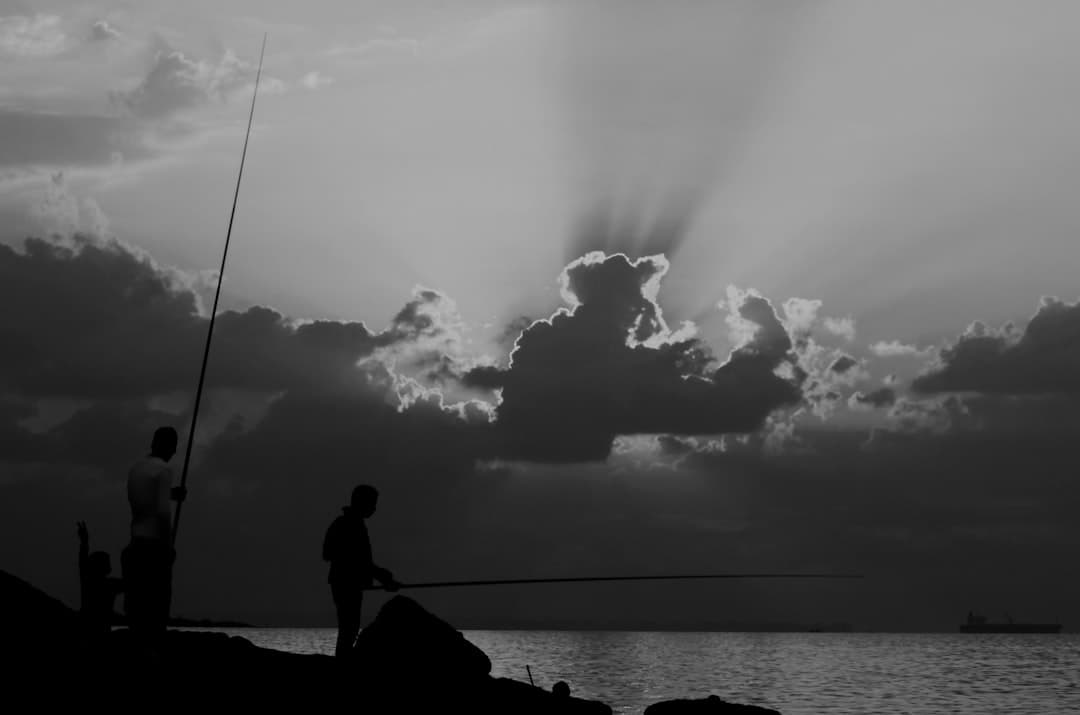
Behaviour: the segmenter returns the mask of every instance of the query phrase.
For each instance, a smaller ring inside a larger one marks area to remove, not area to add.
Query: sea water
[[[528,682],[527,665],[537,686],[548,688],[560,679],[568,683],[574,696],[603,701],[619,713],[640,713],[650,704],[662,700],[715,694],[729,701],[773,707],[785,715],[894,713],[1049,714],[1080,713],[1080,634],[1019,634],[699,633],[588,631],[463,631],[466,637],[490,656],[494,675]],[[301,653],[333,653],[334,629],[213,629],[244,637],[261,646]]]

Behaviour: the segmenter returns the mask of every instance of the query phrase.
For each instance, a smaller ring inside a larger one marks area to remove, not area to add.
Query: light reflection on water
[[[785,715],[892,713],[1080,713],[1080,634],[1043,635],[762,633],[668,633],[574,631],[466,631],[465,636],[490,656],[495,676],[527,681],[526,665],[530,666],[537,685],[548,689],[557,680],[566,680],[575,696],[604,701],[618,712],[641,713],[647,705],[662,700],[715,694],[731,701],[773,707]],[[257,645],[304,653],[333,653],[334,629],[215,629],[247,638]]]

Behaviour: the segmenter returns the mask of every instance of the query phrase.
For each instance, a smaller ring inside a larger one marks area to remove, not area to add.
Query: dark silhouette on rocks
[[[114,603],[116,598],[124,589],[122,580],[111,576],[112,568],[110,555],[103,551],[89,552],[89,532],[85,522],[80,521],[76,526],[80,544],[79,551],[80,607],[84,638],[90,641],[96,641],[109,633],[114,616]]]
[[[438,679],[450,682],[465,682],[488,676],[491,670],[491,662],[487,655],[450,625],[425,610],[415,600],[399,595],[391,599],[382,607],[376,619],[361,632],[350,656],[365,672],[381,676],[416,669],[422,672],[438,673]]]
[[[131,513],[131,539],[121,556],[125,592],[124,607],[131,630],[149,645],[161,637],[167,625],[171,602],[172,568],[175,555],[171,542],[172,513],[170,500],[181,502],[186,495],[184,487],[172,487],[172,470],[167,466],[177,449],[177,432],[171,427],[160,427],[154,433],[149,454],[134,464],[128,473],[127,492]]]
[[[80,616],[65,604],[17,577],[0,569],[0,606],[5,617],[4,637],[2,644],[4,651],[0,658],[6,663],[30,663],[50,657],[57,649],[57,644],[69,642],[72,634],[77,633],[80,625]]]
[[[343,508],[343,513],[333,521],[324,538],[322,558],[330,563],[328,578],[337,613],[338,631],[335,655],[341,657],[348,655],[353,648],[361,625],[361,613],[364,590],[370,587],[376,579],[388,590],[395,591],[399,586],[389,570],[376,565],[373,561],[371,545],[365,521],[376,512],[378,491],[370,485],[359,485],[353,489],[350,505]]]
[[[714,695],[701,699],[680,699],[655,703],[646,708],[645,715],[781,715],[778,711],[758,706],[729,703]]]
[[[0,571],[0,605],[21,615],[4,644],[6,654],[19,655],[5,671],[6,696],[31,695],[36,706],[62,704],[117,706],[120,692],[106,684],[122,682],[125,702],[153,698],[172,709],[187,706],[220,710],[228,706],[242,706],[245,711],[272,706],[275,711],[295,705],[309,711],[348,702],[364,713],[443,712],[538,715],[611,715],[611,708],[602,703],[555,695],[526,683],[491,676],[489,658],[450,626],[402,595],[392,598],[364,631],[350,658],[296,654],[257,647],[243,638],[217,633],[168,630],[162,636],[156,658],[147,658],[139,640],[127,629],[114,630],[93,650],[58,648],[79,619],[74,611],[21,580]]]

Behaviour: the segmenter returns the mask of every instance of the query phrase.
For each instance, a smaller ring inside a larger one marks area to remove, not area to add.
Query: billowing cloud
[[[722,554],[730,569],[855,570],[886,567],[939,586],[958,560],[995,574],[1003,555],[1054,565],[1079,545],[1070,455],[1080,423],[1074,402],[1009,396],[897,398],[890,385],[852,398],[859,406],[889,407],[885,429],[809,431],[798,418],[811,380],[826,379],[841,352],[793,337],[782,313],[757,292],[731,288],[723,305],[736,349],[720,362],[687,326],[669,327],[656,300],[667,261],[595,254],[570,264],[560,278],[569,305],[543,321],[518,323],[523,328],[507,366],[471,368],[466,375],[496,393],[494,421],[478,404],[452,410],[439,390],[415,390],[402,410],[402,375],[454,387],[464,361],[463,322],[449,296],[422,286],[378,333],[357,322],[292,320],[267,307],[220,313],[211,357],[209,401],[228,388],[272,395],[254,420],[245,420],[227,399],[220,426],[200,441],[183,546],[187,561],[175,592],[182,609],[269,623],[332,622],[316,547],[327,524],[358,481],[375,483],[385,497],[372,526],[379,554],[404,580],[453,579],[481,568],[529,577],[612,568],[647,570],[659,563],[694,571],[701,550]],[[187,424],[187,399],[168,409],[162,391],[191,391],[207,325],[204,311],[182,277],[119,242],[77,237],[63,242],[36,239],[0,252],[0,322],[6,329],[0,360],[0,441],[4,444],[0,477],[0,555],[6,565],[60,593],[71,593],[69,566],[40,556],[70,548],[70,521],[89,518],[98,544],[120,546],[127,537],[121,486],[125,467],[159,423]],[[521,617],[501,597],[446,595],[439,611],[464,624],[486,616],[506,625]],[[43,394],[79,393],[91,401],[47,427],[34,418]],[[861,592],[843,605],[843,618],[875,618]],[[620,605],[622,615],[657,608],[652,598]],[[908,599],[892,593],[885,602],[909,614]],[[841,401],[838,390],[821,387],[821,401]],[[17,545],[16,535],[41,547],[33,552]],[[560,471],[559,461],[596,461]],[[539,601],[523,601],[522,612],[536,612]]]
[[[67,41],[67,37],[62,27],[60,17],[55,15],[37,14],[32,16],[22,15],[0,16],[0,55],[4,54],[18,58],[38,58],[52,56],[64,51]]]
[[[36,221],[38,230],[46,235],[53,236],[68,236],[79,234],[96,237],[104,237],[109,231],[109,220],[97,202],[87,197],[79,198],[70,191],[63,171],[52,176],[46,187],[44,197],[39,204],[31,208],[30,213]]]
[[[925,356],[929,351],[919,349],[917,346],[903,344],[896,340],[891,341],[879,341],[871,345],[869,349],[875,355],[879,357],[892,357],[909,356],[918,357]]]
[[[206,104],[216,98],[223,98],[240,88],[253,84],[256,68],[228,51],[218,63],[194,59],[177,50],[164,50],[157,53],[153,64],[143,80],[132,90],[112,93],[113,101],[129,110],[132,115],[145,119],[159,119]]]
[[[165,155],[216,129],[213,122],[193,121],[190,115],[216,100],[226,101],[238,91],[250,87],[255,77],[255,66],[227,51],[218,62],[196,58],[166,46],[160,50],[135,86],[107,93],[111,107],[106,111],[90,110],[86,103],[69,103],[65,111],[41,108],[40,102],[26,101],[0,108],[0,180],[43,179],[45,173],[78,168],[104,176]],[[105,21],[98,21],[89,31],[89,43],[113,42],[118,31]],[[279,80],[264,76],[259,92],[280,90],[285,85]],[[68,48],[76,54],[82,46]],[[68,59],[80,59],[74,53]]]
[[[855,322],[853,318],[834,318],[830,317],[825,319],[824,324],[825,329],[830,333],[844,338],[852,342],[855,338]]]
[[[501,457],[546,461],[605,460],[617,435],[650,434],[701,434],[755,431],[773,409],[801,399],[790,339],[769,301],[754,293],[734,291],[727,304],[741,337],[738,347],[717,367],[706,345],[695,339],[687,326],[673,332],[667,325],[654,296],[669,265],[661,256],[631,260],[623,254],[608,256],[597,251],[569,264],[560,276],[564,298],[574,307],[557,311],[550,319],[535,322],[520,336],[506,368],[479,368],[466,375],[466,383],[500,391],[496,425]],[[786,378],[778,374],[785,365],[791,370]]]
[[[962,424],[971,413],[969,406],[960,398],[952,395],[938,398],[920,399],[907,397],[896,399],[887,414],[893,423],[890,428],[874,430],[874,434],[883,434],[888,432],[913,433],[932,433],[943,434]]]
[[[1009,323],[999,329],[992,329],[980,322],[975,322],[952,344],[941,349],[939,363],[913,381],[913,390],[925,393],[950,392],[976,392],[1009,395],[1047,395],[1080,393],[1080,308],[1080,302],[1069,304],[1055,298],[1042,298],[1036,313],[1022,331]]]
[[[791,298],[784,302],[783,307],[786,325],[792,333],[802,334],[809,333],[817,318],[822,301],[797,298]]]

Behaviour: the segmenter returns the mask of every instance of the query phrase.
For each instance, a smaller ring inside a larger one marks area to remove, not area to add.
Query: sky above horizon
[[[819,621],[864,619],[903,625],[966,612],[977,582],[1001,602],[1064,612],[1080,585],[1043,570],[1080,544],[1069,510],[1080,504],[1070,473],[1080,383],[1076,276],[1080,180],[1077,3],[1008,1],[771,3],[260,1],[0,2],[0,312],[10,348],[0,362],[1,564],[63,592],[68,522],[95,513],[115,554],[124,534],[122,471],[157,421],[185,425],[237,171],[261,39],[268,39],[200,427],[190,549],[206,556],[205,575],[179,582],[181,605],[241,619],[256,586],[269,589],[271,552],[318,584],[317,534],[359,474],[370,472],[410,516],[382,516],[392,558],[414,574],[483,577],[491,570],[648,569],[660,562],[700,571],[702,547],[741,567],[884,567],[921,585],[927,605],[908,615],[892,581],[877,587],[887,614],[832,593],[774,607]],[[253,618],[298,620],[324,612],[318,589],[282,585]],[[996,573],[1002,554],[1034,570],[1037,597]],[[743,591],[729,603],[749,620],[769,613],[772,591]],[[603,612],[603,606],[568,596],[551,617]],[[486,607],[510,619],[537,606],[524,596]],[[238,526],[239,514],[260,528],[295,519],[295,529],[261,537]],[[446,595],[446,612],[471,617],[470,602]],[[424,551],[434,537],[456,550],[441,561]],[[21,549],[18,533],[33,533],[41,547]],[[959,562],[974,570],[949,581]]]

